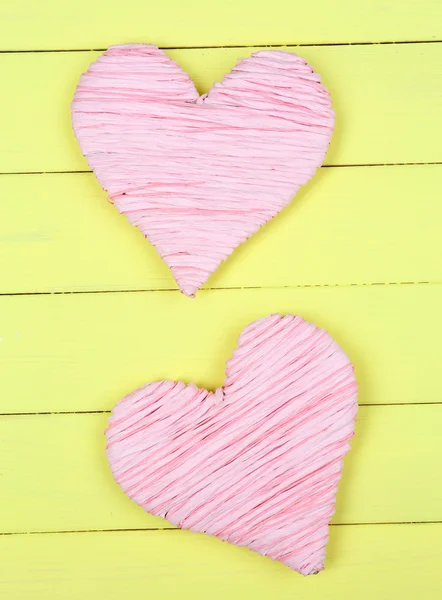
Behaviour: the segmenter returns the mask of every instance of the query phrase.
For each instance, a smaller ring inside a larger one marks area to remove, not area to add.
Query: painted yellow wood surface
[[[401,40],[432,40],[441,38],[440,24],[442,17],[442,9],[439,0],[372,0],[368,3],[362,0],[313,0],[309,2],[294,2],[290,0],[275,0],[270,3],[257,3],[252,0],[227,0],[210,3],[204,0],[195,0],[163,2],[147,2],[143,0],[127,0],[121,3],[114,2],[81,0],[70,3],[53,0],[2,2],[0,10],[0,50],[100,48],[116,43],[154,41],[163,46],[211,46],[304,43],[396,41]]]
[[[0,413],[109,410],[122,396],[151,380],[180,379],[213,389],[223,384],[226,359],[231,355],[240,332],[250,321],[275,312],[299,314],[327,329],[350,356],[355,366],[360,389],[359,400],[362,404],[436,403],[442,400],[442,380],[440,373],[440,359],[442,352],[442,285],[394,285],[273,289],[213,290],[200,292],[194,301],[177,292],[153,292],[10,296],[0,297]]]
[[[338,598],[351,600],[434,599],[440,598],[440,568],[442,552],[442,524],[437,524],[405,525],[344,526],[331,528],[326,572],[314,577],[296,576],[286,567],[242,548],[237,548],[209,537],[176,530],[161,532],[119,532],[5,536],[0,539],[0,579],[4,596],[10,600],[72,600],[97,599],[120,600],[124,598],[219,600],[227,598],[266,600],[334,600]]]
[[[325,164],[346,164],[432,162],[441,160],[442,118],[442,79],[439,72],[442,59],[442,44],[423,44],[304,47],[298,50],[321,74],[332,95],[333,105],[337,114],[336,127]],[[70,104],[80,75],[100,53],[94,52],[29,53],[0,54],[0,69],[5,93],[0,96],[0,172],[13,172],[82,170],[88,168],[71,130]],[[250,55],[252,48],[235,48],[231,49],[177,50],[167,52],[191,75],[200,92],[204,92],[232,68],[239,58]]]
[[[81,530],[171,528],[170,522],[148,515],[134,503],[129,502],[112,478],[104,452],[105,439],[103,433],[107,425],[108,414],[61,414],[55,415],[4,417],[0,420],[0,455],[2,459],[2,509],[0,513],[0,532],[68,531]],[[337,510],[332,523],[417,522],[442,520],[442,479],[440,475],[442,463],[442,445],[439,440],[442,427],[442,405],[410,406],[360,406],[356,433],[351,451],[345,459],[344,475],[340,485]],[[17,481],[21,482],[19,495],[17,489]],[[28,509],[32,498],[32,510]]]
[[[208,281],[208,288],[369,284],[387,282],[442,282],[442,201],[442,165],[419,165],[410,168],[402,166],[383,167],[323,168],[285,211],[236,250]],[[81,174],[11,175],[0,178],[0,293],[28,292],[157,289],[177,289],[168,268],[138,230],[130,225],[107,200],[107,196],[91,173]]]
[[[271,3],[237,0],[145,2],[5,0],[0,6],[0,64],[3,85],[0,100],[0,594],[1,600],[118,600],[137,597],[153,600],[292,600],[413,600],[442,598],[442,477],[442,379],[439,372],[442,353],[442,207],[441,199],[442,164],[442,3],[438,0],[313,0],[276,0]],[[107,412],[122,395],[153,378],[181,378],[213,389],[223,383],[225,363],[243,326],[270,312],[296,312],[328,329],[354,361],[360,390],[359,422],[351,453],[347,456],[329,543],[326,572],[304,579],[278,563],[207,537],[170,529],[166,521],[148,516],[127,499],[112,480],[103,451]],[[71,130],[69,105],[79,76],[107,45],[133,41],[158,43],[188,71],[202,93],[256,46],[286,44],[313,64],[331,91],[338,124],[323,168],[286,211],[235,252],[194,301],[181,296],[156,253],[110,204],[91,173],[65,173],[88,170]]]

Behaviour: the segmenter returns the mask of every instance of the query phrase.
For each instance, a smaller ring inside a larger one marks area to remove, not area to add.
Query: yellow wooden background
[[[194,599],[345,600],[438,599],[442,597],[442,80],[442,3],[438,0],[185,0],[125,0],[121,2],[102,0],[5,0],[0,7],[0,424],[0,599],[9,600]],[[122,395],[150,379],[179,377],[214,389],[222,383],[224,364],[242,327],[255,318],[277,311],[298,313],[328,329],[354,361],[360,386],[360,413],[352,452],[347,457],[329,544],[326,572],[305,579],[271,560],[202,535],[175,530],[162,520],[147,515],[127,499],[112,480],[104,455],[104,430],[109,410]],[[228,259],[194,301],[179,294],[166,267],[140,235],[109,204],[82,157],[71,130],[69,105],[79,76],[108,44],[151,41],[165,48],[191,75],[202,93],[256,46],[286,46],[309,60],[329,87],[337,114],[336,131],[324,166],[291,206]]]

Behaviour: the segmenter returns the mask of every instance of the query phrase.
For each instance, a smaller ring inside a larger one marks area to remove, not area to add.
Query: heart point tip
[[[187,285],[181,286],[180,284],[179,288],[181,293],[186,296],[190,298],[194,298],[196,297],[196,293],[198,290],[197,286]]]

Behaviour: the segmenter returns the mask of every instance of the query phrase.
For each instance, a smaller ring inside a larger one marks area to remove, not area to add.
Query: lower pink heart
[[[293,315],[272,315],[250,324],[242,333],[232,357],[228,360],[225,386],[213,393],[191,384],[169,381],[151,383],[127,396],[114,407],[107,431],[107,454],[115,478],[126,494],[150,513],[166,518],[177,527],[206,533],[278,560],[304,575],[315,573],[323,568],[329,523],[334,512],[335,497],[342,468],[342,460],[349,448],[349,440],[353,436],[357,402],[357,389],[352,365],[345,354],[327,333]]]
[[[280,51],[261,51],[242,61],[204,96],[200,96],[188,75],[163,52],[153,45],[113,46],[94,63],[81,78],[72,104],[73,126],[82,150],[99,181],[114,203],[156,248],[171,270],[181,290],[192,297],[231,252],[287,205],[300,187],[311,178],[324,159],[334,124],[334,116],[327,91],[306,61],[292,53]]]

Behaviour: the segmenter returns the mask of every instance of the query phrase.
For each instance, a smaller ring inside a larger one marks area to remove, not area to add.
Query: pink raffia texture
[[[81,77],[72,105],[74,131],[83,152],[100,183],[116,207],[155,247],[168,266],[183,293],[192,297],[236,247],[247,239],[289,203],[300,187],[308,182],[324,159],[334,125],[334,114],[327,91],[306,61],[292,53],[280,51],[260,51],[240,62],[204,96],[200,96],[188,75],[162,51],[151,44],[111,46]]]
[[[334,511],[336,492],[349,442],[353,435],[357,408],[357,388],[352,365],[346,355],[329,334],[296,316],[275,314],[254,322],[242,332],[232,358],[228,359],[225,386],[213,392],[180,382],[166,381],[151,383],[125,397],[113,410],[107,431],[107,455],[115,479],[127,495],[148,512],[163,517],[178,527],[208,534],[278,560],[304,575],[316,573],[323,569],[329,524]]]

